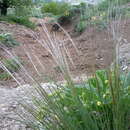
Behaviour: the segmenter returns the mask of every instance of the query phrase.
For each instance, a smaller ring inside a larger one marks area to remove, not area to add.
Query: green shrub
[[[35,24],[30,21],[28,17],[18,16],[9,16],[9,20],[10,20],[21,25],[23,25],[32,29],[36,28],[35,27]]]
[[[30,21],[28,17],[19,16],[11,15],[7,15],[9,16],[4,16],[0,17],[0,21],[6,21],[12,23],[16,23],[22,25],[23,25],[29,28],[33,29],[37,26],[32,22]]]
[[[75,31],[79,33],[81,33],[85,30],[87,26],[87,22],[85,21],[80,21],[75,27]]]
[[[7,47],[11,47],[18,46],[20,44],[15,40],[13,39],[11,34],[7,33],[2,34],[4,33],[0,34],[0,44],[2,44],[6,46]]]
[[[129,80],[130,76],[130,72],[127,76],[125,75],[120,75],[117,70],[111,71],[101,70],[96,72],[94,76],[89,78],[86,83],[82,84],[74,85],[71,81],[67,82],[66,86],[57,86],[57,89],[53,87],[54,92],[50,87],[49,89],[53,92],[50,94],[45,93],[44,88],[38,86],[37,91],[42,98],[34,97],[33,104],[35,109],[25,103],[24,106],[28,113],[29,113],[34,117],[33,120],[29,119],[27,123],[29,127],[39,130],[44,129],[52,130],[50,129],[61,130],[105,130],[103,129],[110,130],[127,130],[130,126],[129,122],[130,110],[130,95],[129,97],[130,89],[130,84]]]
[[[42,9],[41,10],[43,14],[46,13],[52,13],[54,15],[63,15],[67,10],[68,12],[69,6],[67,3],[60,2],[62,3],[58,2],[51,2],[46,4],[42,7]]]

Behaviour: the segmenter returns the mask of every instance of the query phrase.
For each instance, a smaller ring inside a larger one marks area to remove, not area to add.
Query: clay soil
[[[90,27],[85,30],[81,35],[74,36],[72,31],[73,29],[71,25],[69,25],[64,27],[64,29],[73,36],[71,36],[76,46],[80,53],[77,53],[71,43],[68,41],[66,45],[71,56],[73,60],[74,65],[70,64],[70,70],[73,77],[84,75],[88,75],[98,69],[102,69],[106,68],[112,63],[114,48],[113,39],[112,41],[111,34],[106,30],[100,30],[96,28],[98,27]],[[23,65],[30,75],[34,77],[38,80],[41,80],[41,77],[44,81],[48,79],[61,80],[62,80],[62,75],[58,68],[58,66],[54,61],[50,53],[43,47],[39,44],[31,34],[32,30],[28,29],[25,27],[19,25],[13,24],[8,24],[4,22],[0,22],[0,32],[7,32],[12,33],[16,40],[20,42],[22,44],[12,49],[8,49],[11,53],[16,54],[23,61]],[[125,20],[127,21],[123,21],[121,26],[123,34],[124,39],[130,40],[129,33],[130,35],[130,20]],[[19,81],[23,83],[30,83],[31,81],[22,69],[20,69],[15,75]],[[5,81],[1,81],[1,85],[7,86],[11,88],[17,86],[17,83],[12,79]],[[59,31],[55,33],[57,38],[63,39],[63,40],[67,38],[64,35],[61,31]],[[39,26],[35,31],[39,36],[39,37],[43,37],[45,36],[43,32],[39,31],[43,28]],[[10,57],[7,53],[0,49],[0,53],[2,57]],[[38,57],[41,62],[42,66],[40,64],[37,59]],[[47,25],[49,30],[50,30],[51,25]],[[31,56],[32,63],[30,60],[28,56]],[[38,71],[40,75],[41,74],[40,78],[38,78],[39,76],[37,72]]]

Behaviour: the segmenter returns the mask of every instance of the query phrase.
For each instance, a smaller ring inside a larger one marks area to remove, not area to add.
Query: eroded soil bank
[[[101,69],[106,68],[112,63],[114,46],[112,38],[110,34],[109,35],[107,30],[98,30],[92,27],[90,27],[84,32],[79,36],[71,36],[74,41],[77,48],[81,53],[78,56],[73,47],[68,41],[66,45],[69,51],[74,63],[75,67],[74,68],[71,64],[70,70],[74,77],[79,76],[82,74],[88,75],[89,74],[97,69]],[[31,59],[39,71],[45,75],[43,76],[50,76],[57,80],[62,80],[61,72],[58,69],[58,67],[53,60],[52,56],[46,51],[46,49],[41,46],[30,34],[32,32],[31,30],[19,25],[4,23],[6,22],[1,22],[0,25],[0,33],[12,33],[16,40],[17,40],[22,44],[12,49],[7,49],[11,52],[15,52],[16,55],[21,58],[21,60],[25,63],[23,64],[25,68],[33,77],[37,77],[37,73],[35,70],[33,65],[31,64],[26,52],[28,52],[32,57]],[[12,79],[5,81],[1,81],[0,90],[0,130],[15,130],[24,129],[22,130],[30,129],[25,126],[22,125],[11,119],[15,117],[16,116],[13,112],[16,108],[18,104],[14,101],[17,99],[21,96],[25,96],[23,89],[26,90],[26,88],[30,89],[30,86],[26,85],[21,88],[15,88],[13,87],[17,87],[17,83]],[[129,19],[125,21],[122,21],[121,27],[122,33],[122,43],[120,47],[120,57],[122,61],[126,61],[127,62],[123,65],[129,67],[130,53],[130,21]],[[22,80],[20,79],[23,84],[29,82],[27,77],[25,76],[21,70],[19,70],[16,75],[17,78],[22,77]],[[56,37],[61,39],[63,40],[65,39],[64,34],[60,32],[56,32]],[[11,57],[7,53],[0,49],[0,53],[1,57]],[[72,30],[71,26],[68,26],[64,28],[71,34],[72,34]],[[42,68],[36,60],[36,57],[38,57],[44,66],[44,68]],[[41,37],[45,35],[37,30],[36,28],[35,32],[37,32],[40,38]],[[37,28],[41,29],[41,27]],[[6,118],[9,117],[11,118]]]

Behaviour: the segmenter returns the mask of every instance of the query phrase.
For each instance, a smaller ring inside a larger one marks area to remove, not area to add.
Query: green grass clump
[[[1,74],[0,72],[0,81],[4,81],[8,80],[12,78],[11,75],[6,72],[2,72]]]
[[[6,70],[7,68],[9,72],[12,73],[16,72],[20,69],[20,65],[17,63],[15,59],[5,59],[1,60],[1,61],[6,68]],[[11,79],[12,77],[8,72],[1,67],[0,68],[0,81]],[[16,59],[20,62],[21,62],[18,58]]]
[[[12,59],[5,59],[1,61],[3,62],[3,63],[6,68],[12,73],[18,71],[20,67],[18,63],[17,64],[16,60]]]
[[[126,4],[130,2],[129,0],[110,0],[112,1],[108,0],[105,0],[101,2],[98,6],[99,11],[106,11],[111,7],[109,6],[114,6],[112,7],[119,5],[121,6],[122,5]]]
[[[75,27],[75,31],[79,33],[81,33],[85,30],[87,26],[87,22],[85,21],[80,21]]]
[[[69,79],[66,86],[57,86],[58,89],[53,88],[53,91],[50,87],[51,94],[46,93],[43,88],[39,86],[36,90],[39,92],[40,98],[34,96],[33,101],[34,109],[25,103],[23,106],[29,115],[31,114],[33,120],[29,119],[27,123],[29,127],[38,130],[42,129],[49,130],[105,130],[103,129],[110,130],[127,130],[130,126],[129,122],[130,112],[130,95],[129,97],[130,91],[130,84],[129,80],[130,76],[130,72],[126,75],[121,75],[116,67],[113,71],[109,70],[108,71],[104,70],[97,71],[95,75],[89,78],[85,83],[77,85],[75,84]]]
[[[6,16],[2,16],[0,17],[0,21],[6,21],[10,23],[16,23],[27,27],[33,29],[35,29],[36,26],[35,23],[31,22],[29,19],[29,17],[19,16],[12,15],[8,15]]]
[[[7,47],[12,47],[20,45],[18,41],[17,43],[17,41],[13,39],[12,35],[9,33],[4,33],[0,34],[0,44],[2,44],[6,46]]]

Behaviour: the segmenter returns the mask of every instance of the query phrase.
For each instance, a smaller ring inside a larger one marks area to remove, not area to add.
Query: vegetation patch
[[[0,35],[0,44],[2,44],[7,47],[12,47],[20,45],[20,43],[13,39],[12,35],[9,33],[3,33],[1,34]]]
[[[66,130],[99,130],[103,129],[112,130],[126,130],[130,127],[129,123],[130,109],[130,95],[129,97],[130,91],[130,86],[129,79],[130,73],[122,75],[119,74],[118,69],[114,69],[113,71],[100,70],[96,72],[94,76],[88,79],[85,84],[81,84],[77,85],[75,84],[69,79],[65,86],[56,86],[59,89],[51,88],[55,90],[51,94],[43,93],[45,88],[38,87],[38,93],[40,92],[42,98],[34,97],[33,104],[35,109],[31,108],[26,103],[23,105],[27,111],[33,118],[28,121],[29,122],[36,121],[32,124],[28,123],[29,127],[40,130],[41,128],[45,129]]]
[[[1,61],[8,71],[11,73],[17,72],[20,68],[20,66],[16,61],[17,59],[20,63],[21,62],[17,57],[15,61],[15,59],[5,59],[1,60]],[[0,80],[3,81],[1,80],[6,80],[11,79],[11,75],[5,70],[1,67],[0,68]]]
[[[6,21],[10,23],[15,23],[26,26],[27,27],[33,29],[35,29],[36,26],[35,23],[34,23],[29,20],[29,17],[19,16],[12,15],[8,15],[6,16],[2,16],[0,17],[0,21]]]
[[[75,31],[79,33],[80,34],[81,33],[86,29],[87,25],[87,21],[83,21],[81,20],[75,27]]]
[[[129,7],[125,6],[123,8],[123,5],[128,3],[129,2],[128,0],[124,1],[120,0],[118,2],[115,0],[111,2],[107,0],[104,1],[97,5],[93,6],[94,5],[88,5],[83,3],[79,4],[81,5],[75,6],[75,8],[80,9],[80,19],[76,26],[75,27],[75,31],[80,33],[84,31],[84,29],[81,29],[81,31],[78,30],[80,30],[79,27],[81,28],[83,27],[81,23],[85,22],[85,20],[87,25],[86,27],[84,26],[85,28],[89,26],[94,25],[100,29],[104,29],[107,28],[108,22],[109,22],[108,19],[110,20],[114,20],[119,18],[120,17],[124,18],[125,16],[128,17],[129,17]]]
[[[43,14],[46,13],[52,13],[54,15],[63,15],[65,13],[67,13],[65,12],[69,9],[69,5],[67,3],[61,2],[48,2],[50,3],[46,3],[45,6],[44,4],[41,10]]]
[[[0,81],[6,81],[12,78],[10,74],[6,72],[0,72]]]

